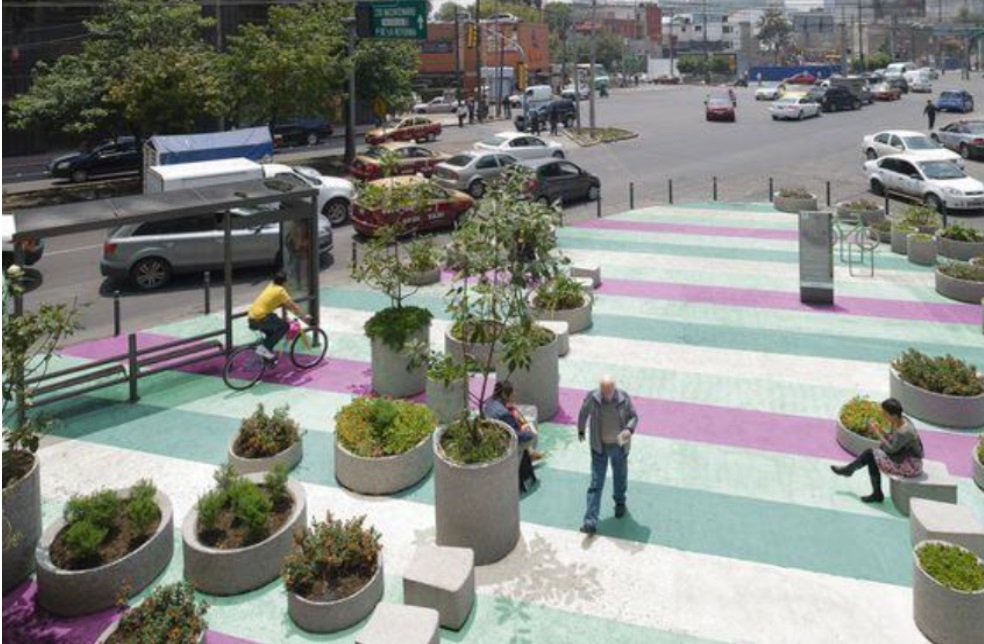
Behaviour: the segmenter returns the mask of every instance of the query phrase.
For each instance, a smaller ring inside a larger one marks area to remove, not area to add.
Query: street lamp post
[[[595,88],[595,71],[596,49],[596,18],[597,0],[592,0],[591,29],[590,39],[589,76],[590,81],[589,92],[589,126],[593,133],[596,126],[596,108],[595,101],[596,97]]]
[[[355,151],[356,89],[355,75],[356,21],[354,16],[343,20],[347,27],[348,33],[348,54],[351,65],[348,76],[348,94],[345,115],[346,120],[344,162],[349,165],[354,161],[356,150]]]

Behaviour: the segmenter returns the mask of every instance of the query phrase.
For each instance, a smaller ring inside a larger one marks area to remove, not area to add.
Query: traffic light
[[[466,35],[465,33],[466,47],[469,48],[475,48],[477,45],[477,35],[478,37],[477,29],[478,29],[477,25],[473,23],[466,24]]]
[[[523,91],[527,88],[528,79],[527,72],[527,66],[525,62],[519,61],[516,65],[515,70],[516,86],[518,90]]]

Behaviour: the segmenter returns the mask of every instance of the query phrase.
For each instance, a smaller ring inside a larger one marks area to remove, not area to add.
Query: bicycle
[[[280,348],[275,348],[275,357],[271,360],[265,359],[255,351],[264,339],[263,333],[258,331],[256,340],[233,351],[226,360],[223,371],[223,380],[229,388],[240,391],[248,389],[257,383],[269,369],[277,365],[284,352],[288,351],[290,361],[297,369],[304,370],[312,369],[322,363],[327,354],[329,345],[328,334],[322,329],[305,324],[296,318],[292,318],[288,332],[279,343]]]

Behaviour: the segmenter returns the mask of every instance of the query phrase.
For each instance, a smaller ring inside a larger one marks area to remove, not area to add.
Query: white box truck
[[[261,180],[265,178],[263,165],[245,158],[231,158],[218,160],[169,165],[150,166],[144,180],[144,193],[149,194],[181,189],[194,188],[253,180]]]

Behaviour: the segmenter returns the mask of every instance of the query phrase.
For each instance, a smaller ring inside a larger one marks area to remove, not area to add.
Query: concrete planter
[[[797,197],[785,197],[776,193],[773,204],[775,209],[781,212],[797,214],[804,211],[814,211],[818,210],[818,201],[816,196],[811,196],[807,198]]]
[[[115,633],[119,626],[119,619],[108,626],[100,635],[95,644],[105,644],[111,636]],[[206,633],[204,630],[195,641],[199,644],[204,644],[206,637]]]
[[[57,567],[50,559],[50,547],[61,530],[67,525],[60,517],[45,530],[36,550],[38,594],[38,604],[46,610],[57,615],[69,617],[96,612],[116,605],[121,597],[128,598],[138,594],[153,582],[167,566],[172,558],[174,546],[173,529],[173,509],[169,499],[163,492],[158,492],[155,499],[161,514],[160,524],[154,534],[137,549],[115,561],[88,570],[67,570]],[[120,490],[121,496],[129,496],[130,489]]]
[[[869,226],[873,223],[884,220],[886,216],[883,208],[877,208],[870,210],[849,210],[842,204],[838,204],[837,209],[837,216],[841,219],[849,219],[859,220],[865,226]]]
[[[445,353],[452,355],[456,361],[463,362],[466,354],[473,356],[480,364],[486,364],[490,351],[498,353],[501,348],[497,346],[493,351],[492,345],[488,343],[470,343],[454,338],[450,327],[445,333]],[[492,363],[494,365],[496,356],[494,356]]]
[[[937,238],[939,255],[951,259],[963,261],[969,261],[973,258],[979,256],[984,255],[984,242],[969,242],[952,240],[941,236]]]
[[[864,450],[877,448],[880,444],[879,441],[862,436],[851,431],[844,426],[840,420],[840,413],[836,421],[836,439],[838,444],[846,451],[854,456],[860,455]]]
[[[978,457],[977,450],[977,446],[975,445],[972,452],[973,472],[973,479],[979,488],[984,492],[984,466]]]
[[[536,406],[538,413],[537,421],[549,420],[555,415],[558,407],[560,378],[559,367],[558,339],[555,335],[550,343],[541,347],[535,351],[528,369],[521,369],[510,373],[503,360],[496,364],[496,381],[510,380],[514,387],[514,399],[517,404]]]
[[[426,271],[410,273],[407,277],[405,284],[412,286],[426,286],[440,282],[441,274],[441,270],[440,266],[435,266],[433,269]]]
[[[914,231],[910,228],[900,228],[894,225],[893,224],[890,235],[890,240],[891,250],[893,253],[905,255],[907,254],[907,244],[908,236]]]
[[[984,394],[973,396],[954,396],[934,393],[914,386],[902,380],[894,368],[890,368],[890,395],[899,400],[908,415],[939,426],[957,428],[975,428],[984,425]]]
[[[425,478],[433,466],[433,454],[430,445],[430,435],[421,440],[416,446],[403,454],[373,458],[362,457],[352,454],[339,443],[336,434],[334,447],[335,461],[335,475],[338,482],[347,489],[364,495],[381,495],[392,494],[410,487]]]
[[[302,485],[292,480],[288,482],[288,489],[293,499],[293,508],[290,516],[281,528],[262,542],[234,550],[224,550],[208,547],[200,542],[197,535],[198,507],[191,509],[185,517],[182,528],[184,563],[184,576],[198,591],[216,595],[234,595],[256,589],[279,577],[282,560],[292,550],[294,533],[306,527],[306,495]],[[245,476],[256,483],[262,483],[263,475],[251,474]]]
[[[984,282],[977,282],[950,277],[937,268],[935,272],[935,283],[936,291],[942,295],[951,299],[963,302],[972,303],[979,303],[984,297]]]
[[[925,237],[918,234],[910,234],[907,238],[907,256],[910,263],[927,266],[935,264],[936,260],[936,240],[931,237]]]
[[[585,305],[574,309],[551,310],[533,307],[534,296],[530,297],[531,310],[536,320],[563,321],[568,323],[568,332],[572,334],[581,332],[592,326],[593,294],[585,293]]]
[[[358,623],[370,615],[382,598],[384,590],[383,564],[380,556],[375,574],[367,584],[355,594],[337,601],[312,601],[288,591],[288,614],[295,624],[305,631],[315,633],[331,633],[343,630]]]
[[[962,592],[945,587],[933,578],[922,568],[918,556],[918,551],[923,545],[931,543],[947,543],[938,541],[923,541],[915,546],[913,553],[913,597],[914,619],[918,628],[928,639],[937,644],[968,644],[972,642],[979,642],[984,631],[984,590],[973,592]]]
[[[467,407],[467,393],[465,381],[460,380],[452,382],[448,387],[442,382],[428,378],[426,385],[426,404],[435,414],[439,425],[447,424],[459,416],[462,411]]]
[[[378,395],[396,398],[410,397],[422,393],[426,386],[426,365],[421,365],[413,369],[409,368],[411,360],[409,356],[394,350],[378,339],[371,339],[372,388]],[[429,324],[410,335],[407,340],[407,345],[417,342],[429,343]]]
[[[869,229],[868,234],[868,238],[872,240],[877,240],[881,244],[890,244],[892,237],[890,231],[882,231],[873,229]]]
[[[237,432],[231,439],[227,449],[228,462],[237,474],[248,474],[272,470],[275,466],[280,465],[290,471],[300,462],[303,456],[303,440],[299,440],[284,450],[270,457],[256,458],[241,457],[235,454],[234,445],[239,436]]]
[[[440,428],[433,434],[436,535],[436,545],[470,548],[474,551],[475,565],[488,565],[501,560],[513,550],[520,537],[518,474],[519,455],[515,433],[506,424],[496,421],[489,421],[497,424],[511,439],[505,455],[496,461],[477,465],[460,465],[449,460],[440,447],[445,428]]]
[[[42,533],[40,465],[38,457],[32,454],[33,463],[27,474],[4,490],[2,508],[5,540],[11,534],[16,535],[16,543],[10,548],[4,548],[2,558],[3,594],[5,595],[19,584],[33,572],[35,567],[35,550]]]

